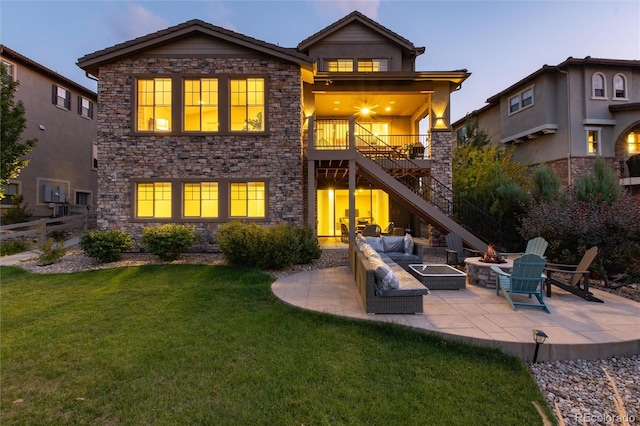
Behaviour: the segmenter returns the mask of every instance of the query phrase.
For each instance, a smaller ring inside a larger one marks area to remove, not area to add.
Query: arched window
[[[606,94],[605,79],[603,74],[599,73],[595,73],[592,77],[592,97],[597,98],[605,98]]]
[[[616,99],[627,99],[626,86],[626,80],[624,74],[616,74],[613,79],[613,97]]]

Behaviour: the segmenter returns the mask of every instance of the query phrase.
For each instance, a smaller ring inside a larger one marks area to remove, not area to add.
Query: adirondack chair
[[[500,253],[505,259],[512,258],[526,254],[532,253],[544,257],[544,254],[548,246],[548,242],[544,238],[540,237],[536,237],[528,241],[527,246],[525,252],[513,253]]]
[[[547,277],[547,296],[551,298],[551,283],[588,301],[603,303],[603,301],[595,297],[589,290],[589,267],[596,257],[599,249],[595,246],[586,251],[578,265],[548,264],[545,268],[545,273]]]
[[[543,271],[547,260],[536,254],[530,253],[515,259],[513,265],[511,274],[505,272],[497,266],[492,266],[491,269],[495,272],[497,277],[496,288],[496,293],[499,297],[501,290],[514,311],[516,305],[543,308],[548,314],[550,312],[543,299],[544,285],[544,278]],[[530,300],[534,295],[539,303],[532,302],[514,301],[513,295],[527,295]]]
[[[445,237],[446,245],[447,245],[446,252],[446,263],[450,265],[464,265],[464,261],[466,257],[479,256],[483,253],[477,250],[464,247],[462,240],[460,236],[454,233],[450,233]],[[472,256],[468,256],[469,253]]]

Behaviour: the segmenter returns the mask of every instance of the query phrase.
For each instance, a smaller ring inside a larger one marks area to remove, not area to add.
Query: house
[[[546,65],[504,90],[488,99],[485,106],[469,114],[472,119],[477,121],[478,129],[486,131],[493,145],[516,145],[514,159],[524,164],[535,165],[545,162],[565,184],[572,185],[576,180],[591,170],[594,159],[599,155],[606,159],[619,175],[621,184],[640,192],[640,170],[634,169],[634,163],[640,165],[640,60],[599,59],[588,57],[581,59],[571,57],[558,65]],[[464,140],[466,136],[466,117],[452,124],[459,139]]]
[[[5,46],[0,44],[0,59],[5,67],[5,78],[17,80],[19,85],[15,93],[15,100],[23,103],[25,108],[26,128],[21,135],[21,140],[38,139],[38,145],[26,156],[29,162],[16,179],[12,179],[5,189],[5,196],[0,203],[3,211],[11,207],[13,194],[21,194],[34,217],[52,217],[85,212],[94,205],[97,191],[97,151],[96,147],[97,123],[95,117],[96,93]]]
[[[139,239],[143,227],[163,223],[193,224],[203,237],[202,248],[215,241],[218,224],[233,220],[251,221],[267,226],[283,222],[309,226],[320,236],[339,236],[343,224],[352,231],[366,223],[379,223],[384,229],[389,221],[422,234],[432,229],[442,232],[459,231],[471,246],[483,246],[482,242],[451,219],[451,157],[450,96],[470,74],[465,70],[443,71],[415,71],[415,59],[425,50],[356,11],[301,41],[296,48],[284,48],[195,19],[79,58],[78,66],[98,79],[98,158],[103,167],[98,170],[98,222],[100,227],[125,229]]]

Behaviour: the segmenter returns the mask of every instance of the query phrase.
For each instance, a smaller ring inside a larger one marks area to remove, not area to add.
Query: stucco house
[[[195,19],[79,58],[78,66],[98,79],[98,158],[103,167],[98,170],[98,221],[100,227],[126,229],[138,238],[143,227],[163,223],[194,224],[202,237],[201,246],[214,242],[218,224],[233,220],[252,221],[267,226],[283,222],[309,226],[320,236],[339,236],[346,226],[351,233],[364,223],[378,223],[383,229],[390,222],[418,233],[457,231],[470,246],[483,247],[483,243],[452,220],[451,161],[450,95],[470,74],[465,70],[443,71],[416,71],[414,60],[426,50],[356,11],[301,41],[297,47],[281,47]]]
[[[7,47],[0,44],[0,59],[7,73],[1,77],[18,81],[19,85],[15,93],[15,100],[24,103],[27,129],[21,134],[21,140],[38,139],[38,145],[26,156],[29,162],[16,179],[11,179],[5,190],[5,195],[0,204],[3,211],[12,206],[12,194],[21,194],[34,217],[62,216],[74,213],[84,213],[95,204],[97,189],[97,148],[96,144],[97,124],[95,113],[97,98],[96,93]]]
[[[621,185],[629,187],[635,192],[640,190],[640,170],[634,170],[633,164],[640,168],[640,60],[601,59],[588,57],[581,59],[571,57],[558,65],[546,65],[497,94],[489,98],[485,106],[469,114],[470,119],[477,120],[478,129],[486,131],[493,145],[516,145],[514,159],[527,165],[548,164],[566,184],[570,185],[590,170],[597,155],[602,156],[611,164],[619,175]],[[464,140],[466,134],[465,117],[452,124],[455,134]]]

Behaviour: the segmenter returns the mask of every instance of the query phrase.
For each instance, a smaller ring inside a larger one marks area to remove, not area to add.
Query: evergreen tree
[[[0,64],[0,85],[1,90],[0,107],[0,198],[4,198],[4,191],[5,185],[9,184],[9,179],[13,178],[17,178],[21,170],[28,164],[28,160],[23,158],[37,145],[37,139],[31,139],[24,142],[20,141],[21,134],[26,128],[25,108],[21,101],[15,101],[14,96],[19,83],[6,74],[6,69],[4,65]]]
[[[576,182],[575,193],[577,200],[582,201],[594,202],[598,203],[603,202],[610,204],[620,198],[622,190],[614,171],[609,167],[601,156],[597,156],[595,160],[592,172],[585,175]]]

